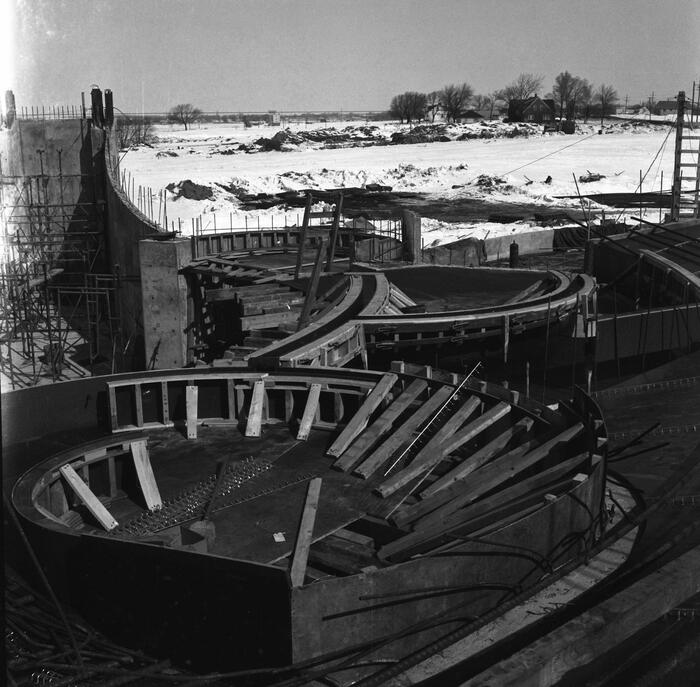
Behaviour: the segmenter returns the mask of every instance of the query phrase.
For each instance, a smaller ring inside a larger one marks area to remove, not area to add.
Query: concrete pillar
[[[421,251],[422,247],[421,240],[421,217],[416,213],[409,210],[402,210],[402,228],[403,260],[415,264],[421,262]]]
[[[147,368],[159,369],[180,368],[188,362],[187,337],[185,331],[188,325],[187,310],[187,286],[185,278],[178,272],[191,261],[191,249],[189,239],[166,240],[168,241],[146,239],[139,241],[139,255],[141,278],[145,356]]]

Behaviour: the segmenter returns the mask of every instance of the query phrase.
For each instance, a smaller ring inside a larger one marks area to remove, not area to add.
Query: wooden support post
[[[305,407],[298,431],[297,440],[306,440],[308,437],[317,412],[321,388],[321,385],[315,383],[310,386]]]
[[[131,442],[130,448],[136,470],[137,477],[140,484],[146,505],[149,511],[160,510],[163,504],[155,478],[147,449],[147,441],[144,439]]]
[[[116,469],[115,458],[110,456],[107,460],[108,469],[109,489],[109,494],[111,498],[116,497],[118,492],[117,484]]]
[[[292,587],[302,586],[304,581],[306,568],[318,506],[322,479],[316,478],[309,481],[303,513],[295,544],[290,574]]]
[[[105,530],[110,531],[117,527],[118,523],[76,472],[69,463],[59,468],[59,471],[79,499],[98,521]]]
[[[188,385],[186,388],[186,417],[187,439],[193,439],[197,438],[198,399],[198,387],[193,385]]]
[[[390,431],[393,423],[418,397],[427,387],[427,382],[422,379],[415,379],[382,413],[378,419],[361,434],[333,465],[334,468],[345,471],[351,469],[372,447],[380,438]]]
[[[504,337],[503,352],[503,356],[504,364],[508,362],[509,341],[510,337],[510,317],[506,314],[503,318],[503,329]]]
[[[338,240],[339,232],[339,228],[342,211],[343,201],[343,194],[341,191],[337,197],[331,232],[330,241],[328,248],[328,255],[325,272],[330,272],[332,269],[332,264],[334,259],[336,244]]]
[[[227,379],[227,416],[229,420],[234,421],[236,418],[236,404],[235,383],[235,379]]]
[[[361,406],[328,450],[327,454],[338,458],[359,434],[365,429],[371,415],[391,391],[399,378],[396,374],[389,373],[384,375],[371,391]]]
[[[315,301],[323,263],[323,253],[326,245],[326,241],[322,239],[319,244],[315,262],[308,290],[298,323],[297,331],[301,331],[308,323],[313,305]]]
[[[138,384],[134,384],[134,393],[136,420],[136,427],[143,427],[143,402],[142,389],[141,384],[137,383]]]
[[[265,379],[260,379],[255,382],[251,396],[250,407],[249,407],[247,423],[245,432],[245,436],[254,437],[259,437],[261,433],[261,425],[263,408],[265,391]]]
[[[118,415],[116,399],[116,391],[114,386],[108,384],[108,389],[109,403],[110,413],[111,427],[112,431],[116,431],[118,428]]]
[[[298,238],[298,248],[295,272],[295,278],[299,278],[303,261],[304,246],[305,242],[312,202],[312,194],[307,192],[306,199],[303,222],[301,227],[299,227]]]
[[[162,420],[163,424],[169,424],[170,420],[168,386],[167,382],[161,382],[161,394],[162,416]]]

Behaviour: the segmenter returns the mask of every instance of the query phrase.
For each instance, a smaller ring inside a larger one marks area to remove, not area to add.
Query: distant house
[[[548,123],[554,122],[555,118],[555,102],[551,99],[542,99],[537,96],[521,100],[515,99],[510,101],[508,109],[508,119],[513,122]]]
[[[484,118],[483,114],[475,110],[471,109],[462,112],[457,119],[458,122],[463,123],[473,123],[478,121]]]

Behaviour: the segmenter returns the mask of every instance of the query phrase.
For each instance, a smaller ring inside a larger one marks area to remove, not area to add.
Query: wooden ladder
[[[300,229],[297,259],[295,273],[295,277],[299,278],[303,261],[304,248],[307,238],[322,236],[327,236],[328,240],[327,257],[325,271],[330,272],[335,255],[336,246],[339,236],[340,219],[342,215],[343,195],[342,191],[338,192],[326,192],[320,191],[316,192],[306,191],[306,203],[302,225]],[[315,199],[334,202],[336,208],[332,211],[312,212],[311,208]],[[331,219],[330,224],[310,225],[311,219]]]
[[[672,221],[696,218],[700,217],[700,121],[698,121],[698,108],[700,104],[700,83],[693,83],[693,90],[690,102],[690,108],[688,118],[685,111],[686,107],[685,91],[681,91],[678,95],[678,107],[676,125],[676,137],[674,163],[674,178],[673,182],[671,216]],[[694,189],[689,193],[683,193],[682,186],[684,181],[694,181]],[[684,174],[684,170],[689,168],[693,171],[689,174]]]

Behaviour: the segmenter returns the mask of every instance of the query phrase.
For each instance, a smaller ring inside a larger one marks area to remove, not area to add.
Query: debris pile
[[[206,200],[212,198],[213,194],[213,189],[209,186],[198,184],[188,179],[182,180],[176,184],[174,182],[167,185],[166,189],[174,195],[174,200],[181,198],[193,200]]]

